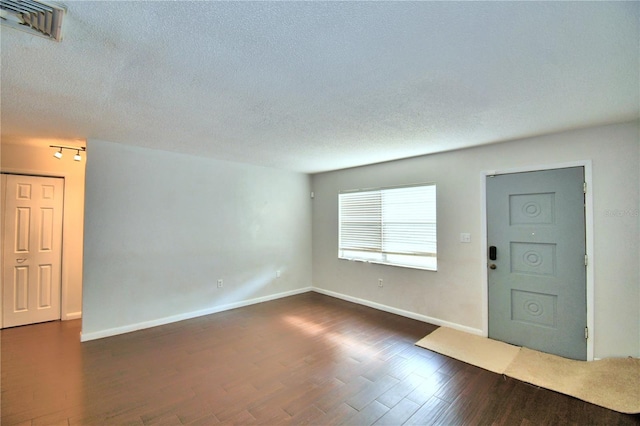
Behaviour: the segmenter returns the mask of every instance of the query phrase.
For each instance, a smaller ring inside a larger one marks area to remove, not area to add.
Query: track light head
[[[59,150],[54,153],[54,157],[58,159],[61,159],[63,155],[63,150],[65,149],[74,151],[75,149],[76,153],[74,156],[74,160],[78,162],[82,160],[82,158],[80,154],[81,151],[85,151],[87,149],[84,147],[71,146],[55,145],[50,145],[51,148],[55,148]]]

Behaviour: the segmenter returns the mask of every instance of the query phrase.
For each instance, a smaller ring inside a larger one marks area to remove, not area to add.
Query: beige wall
[[[315,193],[313,209],[313,285],[322,291],[365,304],[397,312],[439,324],[453,326],[480,334],[486,333],[486,261],[484,257],[483,186],[484,172],[588,161],[592,166],[593,225],[590,231],[593,238],[593,251],[590,255],[593,265],[593,297],[591,311],[594,327],[590,336],[595,358],[615,356],[640,356],[640,275],[638,261],[640,238],[637,213],[640,205],[639,190],[639,153],[638,122],[634,122],[561,133],[475,148],[314,175],[311,188]],[[338,193],[342,190],[409,184],[419,182],[435,182],[438,186],[438,272],[344,261],[337,258]],[[459,234],[471,232],[471,244],[460,243]],[[378,278],[384,279],[384,288],[377,288]]]
[[[63,233],[61,316],[63,320],[80,318],[82,314],[82,277],[84,194],[85,161],[77,162],[73,160],[73,151],[66,151],[62,159],[58,160],[53,157],[53,149],[49,148],[49,144],[76,146],[84,146],[83,141],[49,140],[31,140],[27,141],[7,139],[2,139],[0,147],[0,168],[3,173],[12,173],[44,176],[63,177],[65,182]]]
[[[89,139],[86,175],[83,324],[82,339],[89,340],[163,324],[310,290],[311,286],[311,216],[310,177],[303,174]],[[217,279],[223,279],[223,287],[218,287]]]

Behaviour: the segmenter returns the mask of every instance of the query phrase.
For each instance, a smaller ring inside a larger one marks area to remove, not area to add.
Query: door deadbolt
[[[496,260],[497,258],[497,247],[495,246],[490,246],[489,249],[489,259],[492,260]]]
[[[490,263],[489,268],[493,270],[497,268],[496,264],[491,264]]]

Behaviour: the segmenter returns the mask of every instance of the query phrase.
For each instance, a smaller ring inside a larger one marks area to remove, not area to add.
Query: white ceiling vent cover
[[[62,40],[62,24],[66,9],[62,6],[55,3],[31,0],[0,0],[0,18],[2,24],[5,25],[58,41]]]

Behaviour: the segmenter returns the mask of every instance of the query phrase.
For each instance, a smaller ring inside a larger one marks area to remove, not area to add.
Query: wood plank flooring
[[[431,325],[313,293],[296,296],[105,339],[79,343],[80,321],[55,322],[3,330],[1,334],[1,425],[79,425],[102,424],[125,425],[305,424],[328,425],[436,425],[640,424],[640,417],[625,415],[495,374],[414,346],[416,341],[437,328]]]

